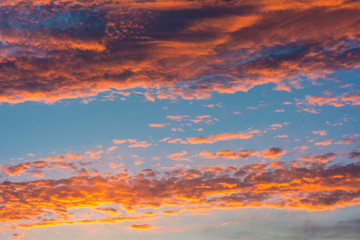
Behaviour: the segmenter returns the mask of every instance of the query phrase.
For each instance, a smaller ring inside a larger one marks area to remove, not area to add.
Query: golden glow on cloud
[[[317,163],[327,159],[332,159],[334,155],[328,155],[314,157],[310,165],[295,164],[290,165],[282,162],[274,162],[267,164],[261,164],[245,165],[241,167],[214,167],[198,169],[179,169],[168,172],[158,172],[148,169],[138,173],[113,175],[105,177],[100,175],[89,175],[56,180],[48,179],[20,182],[13,182],[5,181],[0,186],[2,192],[0,220],[4,223],[8,222],[12,228],[25,228],[69,224],[129,221],[149,218],[147,214],[134,217],[133,213],[146,208],[153,209],[154,214],[178,214],[189,208],[205,207],[209,209],[256,208],[260,207],[271,208],[300,209],[312,211],[331,209],[360,204],[360,185],[359,164],[325,166]],[[113,216],[110,217],[91,217],[76,221],[77,215],[75,209],[87,209],[87,211],[100,211]],[[179,210],[158,210],[169,205],[179,208]],[[117,206],[116,208],[100,207],[110,205]],[[140,224],[137,229],[147,229],[148,227],[142,228]]]

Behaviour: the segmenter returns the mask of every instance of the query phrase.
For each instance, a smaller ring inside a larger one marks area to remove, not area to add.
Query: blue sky
[[[120,2],[93,0],[85,2],[75,0],[66,2],[41,0],[28,2],[6,1],[0,3],[0,218],[0,239],[25,239],[165,239],[169,240],[186,239],[342,239],[357,240],[359,235],[360,174],[359,145],[360,66],[359,37],[360,6],[358,1],[262,1],[255,3],[228,1],[132,1]]]

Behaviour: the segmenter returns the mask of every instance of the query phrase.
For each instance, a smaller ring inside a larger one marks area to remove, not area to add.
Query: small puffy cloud
[[[122,139],[113,139],[113,143],[116,144],[122,144],[128,142],[126,140]]]
[[[285,135],[278,135],[274,137],[281,138],[288,138],[288,135],[284,134]]]
[[[146,148],[152,145],[152,144],[145,141],[138,141],[140,142],[136,142],[128,146],[128,148]]]
[[[110,162],[109,165],[110,168],[115,168],[113,169],[117,168],[125,166],[124,165],[124,163],[116,164],[118,163]]]
[[[184,151],[174,153],[167,156],[167,158],[177,161],[190,161],[192,160],[188,157],[184,157],[184,155],[188,154],[188,152],[184,150]]]
[[[169,130],[176,132],[184,132],[186,131],[182,128],[172,128]]]
[[[107,149],[106,153],[111,153],[109,152],[113,151],[119,147],[116,146],[112,146],[108,148]]]
[[[309,147],[304,145],[302,146],[298,146],[294,147],[294,150],[296,150],[300,152],[303,152],[309,148]]]
[[[312,131],[313,134],[316,134],[322,136],[326,136],[327,135],[327,131],[325,130],[318,130],[316,131]]]
[[[144,161],[138,160],[136,161],[134,161],[134,163],[136,166],[140,165],[144,163]]]
[[[276,159],[280,157],[282,155],[286,153],[287,152],[283,149],[275,147],[273,147],[268,149],[264,151],[263,151],[258,154],[259,156],[267,158]]]
[[[332,139],[326,139],[326,140],[318,142],[315,143],[316,146],[327,146],[332,144]]]
[[[188,118],[190,116],[186,115],[170,115],[166,116],[167,118],[175,121],[180,121],[184,119],[184,118]]]
[[[270,125],[270,128],[272,128],[272,130],[275,130],[279,128],[282,128],[284,126],[281,124],[274,124]]]
[[[102,150],[99,150],[95,152],[90,151],[86,151],[85,153],[87,157],[97,159],[97,158],[101,158],[100,154],[104,153],[103,152]]]

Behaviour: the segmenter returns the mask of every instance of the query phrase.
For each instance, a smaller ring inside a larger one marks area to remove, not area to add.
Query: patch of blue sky
[[[310,132],[316,130],[328,129],[329,135],[318,139],[330,138],[338,142],[341,135],[356,132],[359,128],[353,119],[358,119],[359,115],[355,110],[356,106],[346,106],[338,108],[331,106],[314,107],[320,110],[320,114],[313,114],[306,112],[296,112],[300,109],[295,106],[295,98],[303,100],[306,95],[323,95],[323,90],[328,90],[329,86],[341,84],[330,81],[320,86],[307,86],[303,89],[292,89],[291,93],[284,91],[273,91],[274,84],[269,84],[255,87],[247,92],[240,92],[233,94],[220,94],[214,93],[211,99],[195,101],[183,100],[155,100],[155,103],[146,100],[142,95],[132,94],[123,101],[118,98],[112,101],[99,101],[110,93],[99,94],[94,101],[84,104],[80,104],[78,99],[72,100],[66,100],[50,105],[28,102],[11,106],[6,104],[0,105],[1,116],[0,121],[0,132],[8,137],[0,139],[0,161],[4,162],[13,157],[22,157],[29,152],[46,157],[51,152],[62,154],[69,152],[82,153],[88,150],[95,150],[97,145],[101,145],[105,148],[114,145],[111,139],[135,139],[159,145],[144,149],[128,149],[126,145],[119,147],[130,154],[138,152],[140,155],[155,156],[159,153],[168,154],[184,150],[193,153],[201,151],[209,151],[249,149],[263,150],[269,146],[280,147],[288,150],[300,145],[313,145],[306,140],[317,137]],[[230,141],[222,141],[212,144],[195,145],[159,143],[157,141],[165,137],[178,138],[205,136],[227,132],[246,132],[250,129],[258,129],[262,131],[269,128],[273,124],[282,124],[290,121],[289,125],[274,131],[270,130],[261,136],[255,136],[251,139]],[[200,115],[210,115],[220,120],[210,124],[200,123],[187,126],[190,121],[176,122],[165,117],[168,115],[188,115],[191,120]],[[356,84],[356,80],[359,70],[337,73],[344,80]],[[169,123],[165,128],[152,128],[147,125],[151,123]],[[203,105],[221,103],[222,107],[207,108]],[[174,132],[169,129],[182,127],[186,132]],[[342,122],[342,126],[332,127],[328,125]],[[288,138],[278,138],[277,135],[288,135]],[[284,105],[283,102],[292,102],[292,105]],[[273,112],[278,109],[284,109],[284,112]],[[198,128],[204,128],[201,132],[193,130]],[[138,88],[133,91],[144,91]],[[343,146],[350,149],[354,146]],[[248,109],[255,106],[256,110]],[[324,153],[321,148],[318,153]],[[240,111],[242,114],[233,114]]]
[[[277,45],[270,47],[264,47],[253,53],[244,55],[244,51],[248,51],[246,49],[242,49],[241,51],[241,55],[243,56],[247,56],[246,59],[243,59],[232,64],[233,65],[242,65],[248,63],[254,62],[258,60],[263,58],[276,57],[280,57],[295,56],[300,54],[308,49],[308,46],[304,45],[292,44],[287,44],[285,45]]]
[[[36,8],[32,11],[24,12],[20,14],[15,10],[11,10],[3,8],[1,10],[3,13],[2,19],[6,19],[4,21],[0,21],[0,25],[5,29],[9,28],[16,31],[35,31],[39,30],[50,31],[73,31],[81,35],[98,34],[105,30],[106,22],[105,14],[97,9],[77,9],[65,11],[54,11],[48,10],[44,13],[43,9]],[[12,21],[5,21],[9,15],[14,15],[19,17]]]

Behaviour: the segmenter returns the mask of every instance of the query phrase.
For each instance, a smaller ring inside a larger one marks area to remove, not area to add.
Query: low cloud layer
[[[241,167],[224,167],[216,166],[197,169],[178,169],[167,172],[160,172],[148,169],[132,174],[122,174],[107,176],[98,175],[94,176],[78,176],[60,179],[48,179],[18,182],[5,181],[0,184],[0,189],[3,194],[0,200],[0,220],[11,228],[28,228],[42,226],[83,223],[128,221],[151,218],[151,216],[160,214],[161,208],[170,205],[177,209],[176,214],[186,211],[192,211],[198,208],[204,210],[208,209],[255,208],[259,207],[308,210],[312,211],[332,209],[340,207],[355,205],[360,203],[360,164],[336,165],[325,165],[321,163],[315,163],[304,165],[295,162],[289,163],[273,162],[268,164],[259,164],[245,165]],[[108,212],[111,216],[93,218],[79,215],[73,210],[82,208],[88,211],[95,211]],[[154,209],[149,213],[132,214],[142,209]],[[134,225],[133,228],[153,228],[149,225]],[[100,206],[118,206],[108,211],[103,211],[109,208]]]

